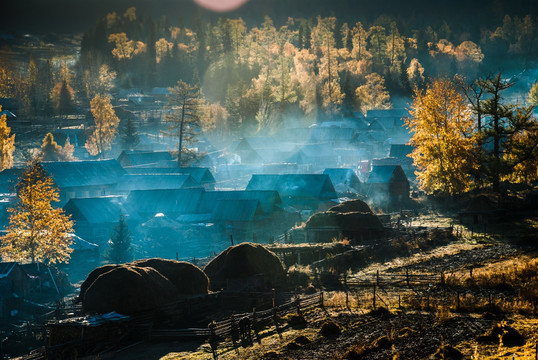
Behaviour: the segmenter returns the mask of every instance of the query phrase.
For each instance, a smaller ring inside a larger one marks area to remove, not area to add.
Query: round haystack
[[[82,301],[84,300],[84,297],[87,290],[91,285],[100,275],[105,273],[121,265],[111,264],[107,265],[105,265],[97,268],[90,272],[87,277],[82,284],[80,288],[79,300]]]
[[[307,221],[306,226],[307,229],[315,228],[332,227],[347,231],[355,231],[368,230],[383,231],[383,225],[375,214],[362,212],[351,212],[343,213],[330,211],[313,214]]]
[[[270,286],[277,286],[282,283],[285,276],[285,272],[282,264],[276,255],[261,245],[252,243],[243,243],[230,247],[222,252],[208,263],[204,269],[205,274],[209,277],[213,289],[218,288],[226,284],[227,280],[237,280],[249,278],[258,275],[262,274],[265,280],[270,282]]]
[[[366,213],[373,213],[367,203],[359,199],[352,200],[346,201],[338,205],[331,207],[328,211],[343,213],[355,212]]]
[[[205,273],[199,268],[191,263],[172,260],[168,260],[156,258],[133,261],[130,265],[147,268],[147,267],[155,269],[175,286],[181,295],[190,295],[207,294],[209,291],[209,279]]]
[[[83,308],[86,313],[107,313],[113,311],[124,314],[131,314],[147,310],[151,310],[168,303],[175,301],[180,297],[176,287],[172,283],[153,268],[145,268],[130,266],[118,266],[100,275],[89,287],[86,291],[83,301]]]

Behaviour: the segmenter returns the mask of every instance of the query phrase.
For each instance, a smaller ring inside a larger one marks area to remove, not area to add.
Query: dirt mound
[[[187,262],[181,262],[173,260],[168,260],[157,258],[150,259],[147,259],[135,261],[128,265],[146,268],[153,268],[170,281],[177,289],[181,295],[188,295],[207,294],[209,291],[209,279],[205,273],[196,266]]]
[[[352,200],[346,201],[340,204],[330,208],[329,211],[333,212],[344,213],[354,212],[369,213],[373,213],[367,203],[359,199]]]
[[[387,308],[383,307],[378,307],[378,308],[369,312],[369,316],[370,315],[374,317],[384,319],[388,319],[394,317],[395,315],[390,312]]]
[[[386,336],[381,336],[374,341],[373,346],[374,348],[381,349],[390,349],[392,346],[392,341]]]
[[[525,337],[522,335],[515,329],[503,322],[502,322],[495,325],[483,335],[479,336],[476,340],[480,343],[493,344],[499,343],[500,339],[505,346],[522,346],[525,342]]]
[[[122,265],[124,266],[118,266],[98,276],[87,289],[83,301],[83,308],[86,313],[107,313],[113,311],[124,314],[131,314],[156,308],[165,304],[175,301],[179,298],[179,293],[174,285],[157,271],[152,268],[144,268]]]
[[[90,272],[87,277],[82,284],[80,288],[79,300],[82,301],[84,300],[84,297],[87,290],[91,285],[100,275],[105,273],[122,265],[111,264],[113,265],[105,265],[97,268]]]
[[[225,286],[228,280],[237,280],[246,279],[258,275],[262,275],[267,283],[267,287],[278,286],[282,283],[285,277],[285,272],[282,264],[276,255],[261,245],[250,243],[243,243],[228,248],[208,263],[204,269],[204,273],[209,277],[211,284],[211,288],[216,289]]]
[[[285,348],[292,350],[296,350],[300,349],[305,345],[309,345],[312,341],[305,336],[303,335],[299,335],[301,336],[298,336],[292,341],[285,345]]]
[[[322,325],[319,331],[320,335],[324,336],[325,337],[336,337],[340,336],[341,332],[341,329],[339,325],[333,321],[327,320]]]

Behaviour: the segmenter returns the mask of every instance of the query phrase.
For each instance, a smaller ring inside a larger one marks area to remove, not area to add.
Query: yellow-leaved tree
[[[91,155],[98,155],[102,157],[105,150],[110,149],[111,145],[117,134],[119,123],[119,118],[117,117],[113,108],[109,97],[105,95],[101,95],[97,94],[90,102],[91,112],[94,118],[95,125],[91,134],[88,138],[85,145],[86,148]]]
[[[0,118],[0,171],[7,169],[12,167],[13,163],[13,153],[15,149],[14,143],[15,141],[15,134],[11,134],[11,128],[7,124],[7,117],[4,113]],[[1,105],[0,110],[1,112]]]
[[[39,160],[33,160],[22,175],[16,187],[17,195],[17,203],[13,208],[7,209],[10,214],[7,234],[1,237],[0,253],[4,260],[54,263],[68,261],[70,257],[72,239],[70,235],[73,231],[73,222],[69,216],[65,215],[62,208],[54,208],[51,202],[59,202],[59,195],[52,179],[44,170]]]
[[[453,82],[447,79],[436,79],[423,90],[416,88],[410,111],[410,117],[405,120],[413,135],[409,143],[415,147],[410,156],[417,168],[417,177],[421,189],[430,194],[452,195],[464,192],[469,189],[472,180],[470,175],[476,167],[472,152],[475,141],[472,137],[473,123],[471,112],[465,99],[457,90]]]

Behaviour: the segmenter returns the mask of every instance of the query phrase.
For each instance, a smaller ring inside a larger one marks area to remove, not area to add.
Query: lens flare
[[[212,11],[219,12],[225,12],[232,11],[238,8],[247,2],[249,0],[194,0],[198,5]]]

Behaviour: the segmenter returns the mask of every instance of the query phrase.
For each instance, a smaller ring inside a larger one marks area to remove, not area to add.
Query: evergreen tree
[[[122,142],[124,148],[132,150],[133,149],[138,145],[140,140],[138,135],[137,130],[134,124],[130,118],[128,118],[123,130],[123,134],[121,138],[121,142]]]
[[[112,263],[124,263],[132,260],[133,256],[133,250],[131,244],[132,239],[128,227],[126,220],[122,213],[120,212],[118,225],[116,225],[109,241],[109,246],[104,256]]]

